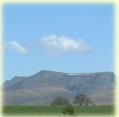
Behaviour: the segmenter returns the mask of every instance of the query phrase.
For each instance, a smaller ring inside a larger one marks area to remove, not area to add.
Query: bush
[[[74,109],[72,105],[70,104],[63,106],[62,111],[63,114],[67,114],[72,115],[74,114]]]

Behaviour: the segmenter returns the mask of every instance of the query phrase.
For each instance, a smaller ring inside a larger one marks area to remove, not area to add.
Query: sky
[[[15,76],[29,76],[42,70],[50,70],[64,72],[72,73],[93,72],[97,72],[114,71],[114,13],[114,9],[112,5],[98,5],[94,4],[92,5],[87,4],[83,5],[79,4],[35,4],[34,5],[26,4],[17,5],[17,4],[12,5],[5,4],[4,7],[4,34],[3,32],[4,38],[4,80],[8,80],[13,78]]]

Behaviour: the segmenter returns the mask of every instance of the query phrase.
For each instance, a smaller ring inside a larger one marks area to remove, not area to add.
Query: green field
[[[3,114],[8,115],[61,115],[62,113],[62,106],[4,106],[3,109]],[[92,115],[113,115],[114,113],[114,106],[108,105],[109,106],[104,105],[102,106],[84,106],[80,107],[78,106],[74,106],[74,111],[76,115],[87,115],[85,114]]]

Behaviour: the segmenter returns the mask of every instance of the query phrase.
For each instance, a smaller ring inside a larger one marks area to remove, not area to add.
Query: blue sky
[[[45,5],[24,5],[17,5],[4,5],[4,79],[7,80],[12,78],[15,76],[28,76],[40,71],[44,69],[57,71],[70,72],[95,72],[110,71],[114,71],[114,20],[113,18],[114,14],[114,10],[112,5],[95,5],[97,4],[89,5],[90,4],[84,5],[76,4],[68,5],[62,5],[58,4],[50,5],[49,4]]]

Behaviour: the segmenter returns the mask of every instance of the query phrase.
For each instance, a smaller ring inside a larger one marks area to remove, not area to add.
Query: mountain
[[[88,96],[95,104],[114,104],[114,98],[115,74],[114,76],[113,72],[107,72],[87,73],[67,73],[51,71],[45,70],[43,70],[31,76],[23,77],[17,76],[10,80],[5,82],[3,86],[4,98],[4,105],[49,105],[52,100],[56,97],[58,96],[62,96],[70,100],[71,101],[73,101],[74,97],[79,94],[84,94]]]

